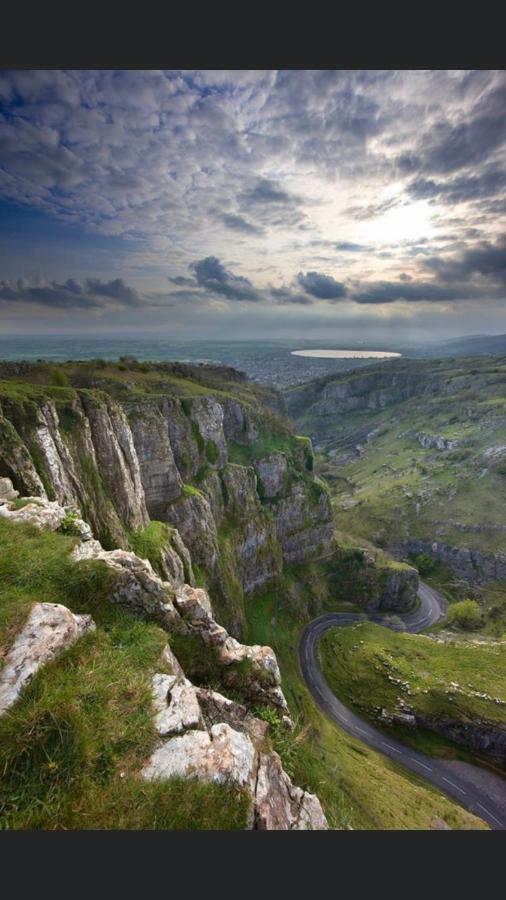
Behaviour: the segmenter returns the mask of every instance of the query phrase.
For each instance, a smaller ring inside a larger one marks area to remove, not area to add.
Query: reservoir
[[[297,356],[327,359],[335,358],[338,359],[344,359],[359,358],[363,359],[372,358],[384,359],[401,357],[402,354],[398,352],[363,350],[344,350],[309,349],[305,350],[297,350],[291,351],[291,354]]]

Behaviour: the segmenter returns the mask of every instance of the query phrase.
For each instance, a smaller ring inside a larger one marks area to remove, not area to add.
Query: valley
[[[8,761],[0,808],[8,827],[116,827],[115,810],[121,810],[122,827],[181,827],[172,803],[190,784],[181,815],[205,828],[481,828],[495,823],[476,806],[466,812],[456,796],[382,755],[328,721],[297,669],[300,633],[319,615],[374,616],[395,628],[410,617],[430,632],[421,642],[441,641],[449,663],[439,679],[457,682],[468,636],[458,625],[424,618],[418,599],[420,574],[452,606],[468,596],[479,604],[481,645],[472,648],[479,670],[493,664],[503,673],[503,618],[501,520],[504,360],[397,360],[279,392],[252,382],[231,367],[149,362],[117,361],[0,364],[0,641],[4,662],[0,677],[11,679],[9,662],[30,618],[55,603],[92,622],[91,631],[20,686],[15,707],[0,717],[0,746]],[[335,694],[353,706],[353,688],[362,677],[368,703],[358,703],[360,715],[373,718],[383,687],[374,675],[377,655],[392,653],[389,641],[410,638],[360,623],[321,638],[325,677]],[[415,739],[422,752],[476,767],[485,762],[476,745],[463,746],[457,731],[437,735],[425,716]],[[359,669],[347,668],[344,637],[363,628],[364,654]],[[175,723],[156,733],[150,713],[150,691],[173,684],[154,721]],[[106,681],[111,668],[125,666],[125,695]],[[230,769],[223,771],[212,742],[221,741],[231,755]],[[484,741],[505,725],[484,712]],[[441,690],[438,711],[446,716],[455,699]],[[123,708],[119,732],[104,713]],[[213,820],[212,805],[221,790],[223,817]],[[104,716],[88,705],[88,697],[99,696]],[[109,798],[101,810],[96,802],[98,789]],[[469,680],[481,691],[479,673]]]

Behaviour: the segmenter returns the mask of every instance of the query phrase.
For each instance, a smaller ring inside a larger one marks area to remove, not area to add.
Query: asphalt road
[[[453,772],[449,763],[429,757],[387,736],[349,710],[333,693],[326,683],[319,666],[317,654],[317,644],[322,634],[331,627],[342,627],[364,619],[364,615],[343,613],[329,613],[314,620],[305,627],[299,643],[299,664],[302,678],[318,705],[333,722],[349,734],[434,785],[466,809],[487,822],[495,830],[506,830],[506,818],[504,814],[506,783],[497,777],[496,791],[503,793],[498,804],[491,799],[490,792],[484,793],[472,778],[472,766],[467,766],[467,775]],[[414,612],[398,616],[402,621],[405,631],[417,633],[445,616],[446,600],[426,584],[421,583],[419,590],[420,605]],[[388,627],[395,627],[385,616],[370,615],[369,620]]]

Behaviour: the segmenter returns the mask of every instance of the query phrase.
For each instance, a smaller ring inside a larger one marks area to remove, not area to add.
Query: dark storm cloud
[[[432,270],[439,279],[448,282],[466,282],[477,275],[482,276],[492,284],[504,285],[506,288],[506,242],[493,245],[486,243],[478,247],[471,248],[455,258],[442,258],[434,257],[426,260],[424,264],[428,269]]]
[[[352,295],[353,299],[358,303],[384,304],[393,303],[397,301],[420,302],[442,302],[470,298],[474,293],[467,288],[443,286],[430,282],[410,283],[403,279],[398,282],[380,282],[364,287]]]
[[[314,271],[311,271],[304,274],[302,272],[297,275],[297,282],[308,294],[319,299],[334,300],[340,299],[346,297],[347,293],[347,289],[343,283],[337,281],[333,278]]]
[[[0,302],[7,304],[27,303],[50,308],[59,308],[67,310],[80,309],[100,310],[112,306],[123,308],[136,308],[151,304],[150,299],[125,283],[122,279],[118,278],[107,282],[97,278],[87,278],[83,284],[71,278],[62,283],[53,280],[43,285],[32,285],[19,278],[14,284],[4,281],[0,281]]]
[[[241,276],[237,276],[226,269],[217,257],[210,256],[191,264],[190,268],[194,271],[197,284],[201,287],[221,296],[234,300],[257,301],[261,299],[259,292],[255,289],[249,280]]]
[[[498,299],[506,299],[506,242],[491,245],[487,243],[465,250],[459,254],[443,257],[432,256],[423,260],[421,271],[422,277],[416,278],[402,273],[397,281],[385,281],[361,286],[351,294],[353,299],[360,303],[391,303],[400,300],[411,302],[442,302],[463,300]],[[434,280],[426,280],[423,276],[424,272],[432,276]]]
[[[303,208],[304,200],[300,197],[282,188],[278,182],[273,180],[263,178],[255,181],[248,187],[237,194],[237,202],[241,211],[248,215],[250,219],[255,220],[255,227],[263,230],[267,227],[286,227],[295,228],[307,227],[307,216]]]

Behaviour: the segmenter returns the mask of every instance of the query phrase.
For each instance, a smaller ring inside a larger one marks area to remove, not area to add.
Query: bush
[[[430,555],[422,553],[414,557],[414,564],[418,570],[420,575],[424,577],[431,574],[434,570],[435,566],[435,562]]]
[[[52,383],[57,386],[64,387],[68,386],[69,382],[66,373],[61,369],[56,368],[52,370],[51,377]]]
[[[219,455],[218,448],[216,444],[213,440],[209,439],[206,444],[206,455],[208,462],[214,465],[218,461]]]
[[[448,613],[448,623],[467,630],[475,630],[481,627],[482,621],[482,613],[479,605],[475,600],[467,599],[456,603],[451,606]]]
[[[68,509],[58,529],[59,532],[66,535],[76,536],[80,536],[80,531],[75,525],[75,521],[79,518],[76,512]]]

